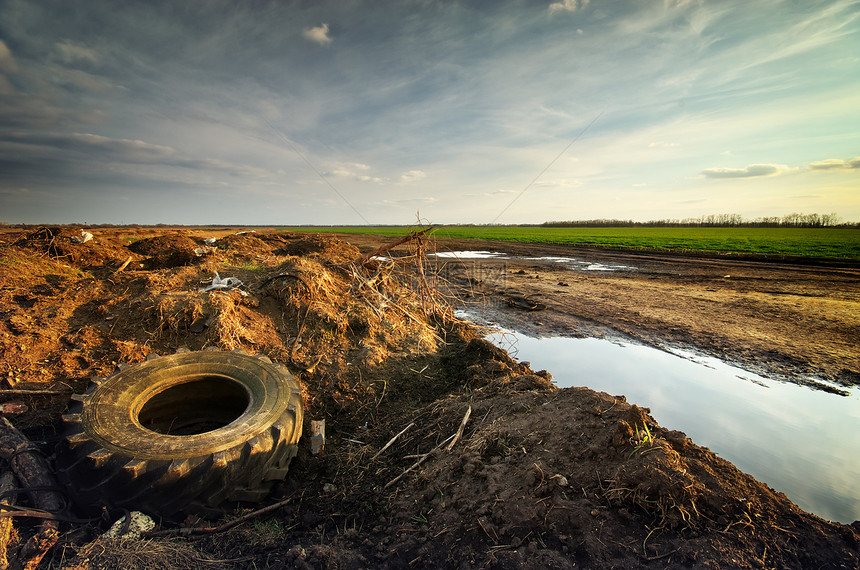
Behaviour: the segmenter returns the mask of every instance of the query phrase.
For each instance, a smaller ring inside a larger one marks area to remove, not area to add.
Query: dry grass
[[[178,570],[187,570],[228,568],[238,560],[217,560],[205,556],[189,544],[179,539],[155,539],[142,540],[126,538],[116,539],[106,539],[100,538],[80,548],[73,559],[67,562],[61,560],[59,568],[66,570],[96,570],[100,569],[147,570],[164,570],[168,568]]]

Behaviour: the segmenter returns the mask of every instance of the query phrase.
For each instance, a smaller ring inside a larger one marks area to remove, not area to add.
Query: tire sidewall
[[[136,459],[169,461],[212,454],[229,449],[266,431],[282,415],[293,399],[291,389],[283,369],[247,354],[212,352],[184,353],[155,359],[117,373],[105,380],[94,392],[81,414],[82,427],[90,439],[110,452]],[[143,427],[136,417],[144,404],[155,395],[173,387],[204,376],[220,376],[240,385],[246,390],[249,402],[244,412],[226,426],[203,433],[191,435],[171,435],[159,433]]]

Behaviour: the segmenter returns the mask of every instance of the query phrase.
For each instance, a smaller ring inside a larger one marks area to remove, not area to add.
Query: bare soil
[[[73,393],[85,390],[92,377],[109,375],[120,362],[137,363],[151,353],[168,354],[180,348],[240,348],[285,363],[303,384],[307,419],[326,419],[327,442],[323,454],[312,456],[306,438],[285,482],[277,485],[269,502],[285,500],[284,507],[223,532],[132,541],[97,538],[121,513],[106,513],[102,521],[64,524],[61,540],[45,557],[42,568],[411,568],[415,567],[500,568],[857,568],[860,561],[860,523],[837,525],[800,510],[782,494],[767,487],[621,398],[583,388],[558,390],[543,371],[536,372],[481,339],[482,330],[455,318],[437,291],[457,292],[459,301],[479,301],[498,319],[543,333],[630,335],[651,343],[683,344],[778,374],[816,377],[848,385],[858,383],[858,271],[851,268],[806,267],[754,262],[489,243],[409,244],[395,250],[396,262],[363,259],[385,238],[309,236],[267,231],[237,235],[241,228],[117,228],[92,230],[94,240],[74,244],[81,228],[19,228],[0,235],[0,401],[28,411],[7,416],[49,457],[62,434],[61,415]],[[637,268],[613,272],[569,272],[547,261],[523,260],[435,263],[422,256],[428,248],[496,249],[526,256],[564,255]],[[38,521],[15,518],[18,537],[6,544],[12,561]],[[243,281],[237,290],[201,292],[217,273]],[[226,521],[260,505],[241,505],[223,514]],[[211,525],[191,517],[182,526]]]

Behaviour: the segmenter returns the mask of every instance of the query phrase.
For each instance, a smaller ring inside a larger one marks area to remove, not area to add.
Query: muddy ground
[[[655,344],[682,344],[772,373],[816,377],[844,385],[858,383],[858,271],[850,267],[802,266],[763,262],[480,243],[411,243],[396,249],[397,262],[365,258],[385,238],[308,236],[268,231],[237,235],[241,228],[194,229],[146,228],[90,229],[95,239],[75,244],[81,228],[28,228],[0,234],[0,376],[0,403],[17,403],[8,416],[49,459],[64,430],[60,416],[73,393],[84,391],[93,376],[108,376],[118,365],[185,348],[244,349],[286,364],[303,385],[307,419],[326,419],[327,441],[323,454],[313,456],[305,439],[285,481],[277,484],[267,503],[284,500],[284,507],[224,531],[191,536],[109,540],[97,536],[123,513],[106,512],[102,521],[63,524],[60,540],[45,556],[41,568],[437,568],[597,568],[858,568],[860,523],[841,526],[802,511],[780,493],[765,486],[620,397],[581,388],[558,390],[550,381],[551,372],[533,371],[482,340],[480,330],[455,318],[439,292],[450,294],[449,303],[480,302],[494,319],[537,332],[628,335]],[[563,271],[548,261],[439,262],[416,254],[445,249],[497,249],[529,256],[567,256],[636,268],[624,271]],[[15,517],[17,536],[7,543],[12,563],[40,521]],[[201,292],[217,272],[244,282],[237,290]],[[188,519],[180,526],[218,525],[260,505],[229,505],[221,522]],[[160,531],[178,528],[163,520]]]

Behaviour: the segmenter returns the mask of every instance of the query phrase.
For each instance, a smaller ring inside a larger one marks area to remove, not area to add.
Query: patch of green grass
[[[433,235],[437,237],[464,239],[480,239],[532,243],[546,243],[617,248],[680,251],[693,251],[845,259],[860,259],[860,229],[848,228],[763,228],[741,227],[578,227],[572,228],[501,226],[474,227],[470,226],[444,226],[436,229]],[[365,234],[391,236],[403,236],[415,228],[407,226],[357,226],[353,227],[291,227],[282,229],[296,232]]]

